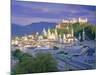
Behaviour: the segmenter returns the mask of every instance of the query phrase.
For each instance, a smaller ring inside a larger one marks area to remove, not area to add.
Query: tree
[[[20,61],[17,65],[15,71],[16,74],[20,74],[31,73],[35,70],[33,69],[34,63],[34,58],[31,56],[27,54],[23,54],[23,55],[20,60]]]
[[[38,53],[35,58],[35,64],[34,69],[35,67],[35,72],[50,72],[57,71],[57,63],[54,58],[53,58],[51,54],[47,53],[48,54],[42,53],[43,54],[39,53]]]
[[[78,39],[79,33],[80,33],[82,37],[83,28],[84,28],[86,37],[86,40],[94,40],[96,37],[96,26],[94,25],[92,25],[88,23],[81,24],[79,23],[74,23],[73,26],[75,35]]]
[[[35,57],[32,56],[25,53],[21,58],[20,62],[18,63],[15,70],[16,74],[21,74],[34,73],[46,72],[50,72],[57,71],[57,63],[54,58],[53,58],[51,54],[47,53],[37,53]]]
[[[20,58],[22,54],[22,51],[21,53],[20,49],[16,49],[16,50],[12,52],[12,56],[18,59],[20,59]]]

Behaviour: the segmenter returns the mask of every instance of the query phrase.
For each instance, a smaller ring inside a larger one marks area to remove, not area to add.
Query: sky
[[[12,22],[13,24],[24,25],[28,25],[32,23],[41,22],[51,22],[58,23],[62,21],[62,19],[68,19],[81,17],[84,18],[88,18],[89,22],[93,24],[96,24],[96,8],[95,6],[81,5],[65,4],[50,3],[36,2],[27,2],[23,1],[25,2],[21,1],[23,2],[20,1],[12,0],[11,7],[11,12]]]

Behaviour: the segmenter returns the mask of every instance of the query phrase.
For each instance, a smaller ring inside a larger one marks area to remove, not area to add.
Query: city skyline
[[[83,5],[67,4],[54,3],[36,2],[27,2],[12,0],[11,9],[12,9],[11,14],[11,61],[11,74],[15,75],[18,74],[38,73],[51,72],[74,71],[79,70],[89,70],[96,69],[96,6]]]
[[[16,1],[12,1],[12,22],[13,24],[24,25],[28,25],[32,23],[41,22],[52,22],[57,23],[61,22],[62,19],[77,18],[79,17],[86,18],[88,19],[90,23],[95,24],[96,24],[96,19],[95,21],[96,17],[95,15],[96,11],[96,7],[95,6],[81,5],[65,4],[48,3],[38,2],[24,2]]]

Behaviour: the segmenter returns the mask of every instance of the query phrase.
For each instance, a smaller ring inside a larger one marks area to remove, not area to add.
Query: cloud
[[[68,18],[77,17],[88,17],[89,20],[93,19],[92,20],[94,23],[95,19],[96,10],[95,6],[78,5],[66,4],[61,4],[49,3],[33,2],[25,2],[15,1],[13,2],[12,3],[12,13],[13,21],[11,22],[16,23],[26,24],[25,23],[27,24],[33,22],[46,21],[51,22],[51,21],[55,22],[53,21],[57,22],[58,21],[59,23],[59,20]],[[28,22],[25,22],[26,21]]]

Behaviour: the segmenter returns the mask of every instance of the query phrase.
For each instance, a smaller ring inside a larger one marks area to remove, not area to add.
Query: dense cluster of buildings
[[[35,34],[27,35],[19,37],[14,37],[16,38],[12,39],[12,45],[16,45],[20,46],[29,47],[30,46],[31,47],[43,45],[51,45],[52,42],[60,43],[73,44],[74,42],[78,42],[82,37],[83,39],[84,41],[85,39],[85,32],[83,28],[83,32],[82,36],[79,34],[79,38],[76,38],[74,35],[74,31],[72,27],[71,30],[68,25],[66,30],[69,30],[70,29],[70,32],[68,33],[58,34],[58,31],[56,27],[52,33],[51,29],[46,30],[44,27],[43,30],[41,34],[37,32]],[[78,20],[79,22],[83,22],[83,23],[87,22],[87,19],[83,19],[79,18]],[[73,22],[74,23],[78,21],[75,19],[70,20],[71,24]],[[67,23],[70,21],[68,20],[63,20],[62,23]],[[61,24],[58,25],[55,26],[58,27],[56,26],[60,27]]]

